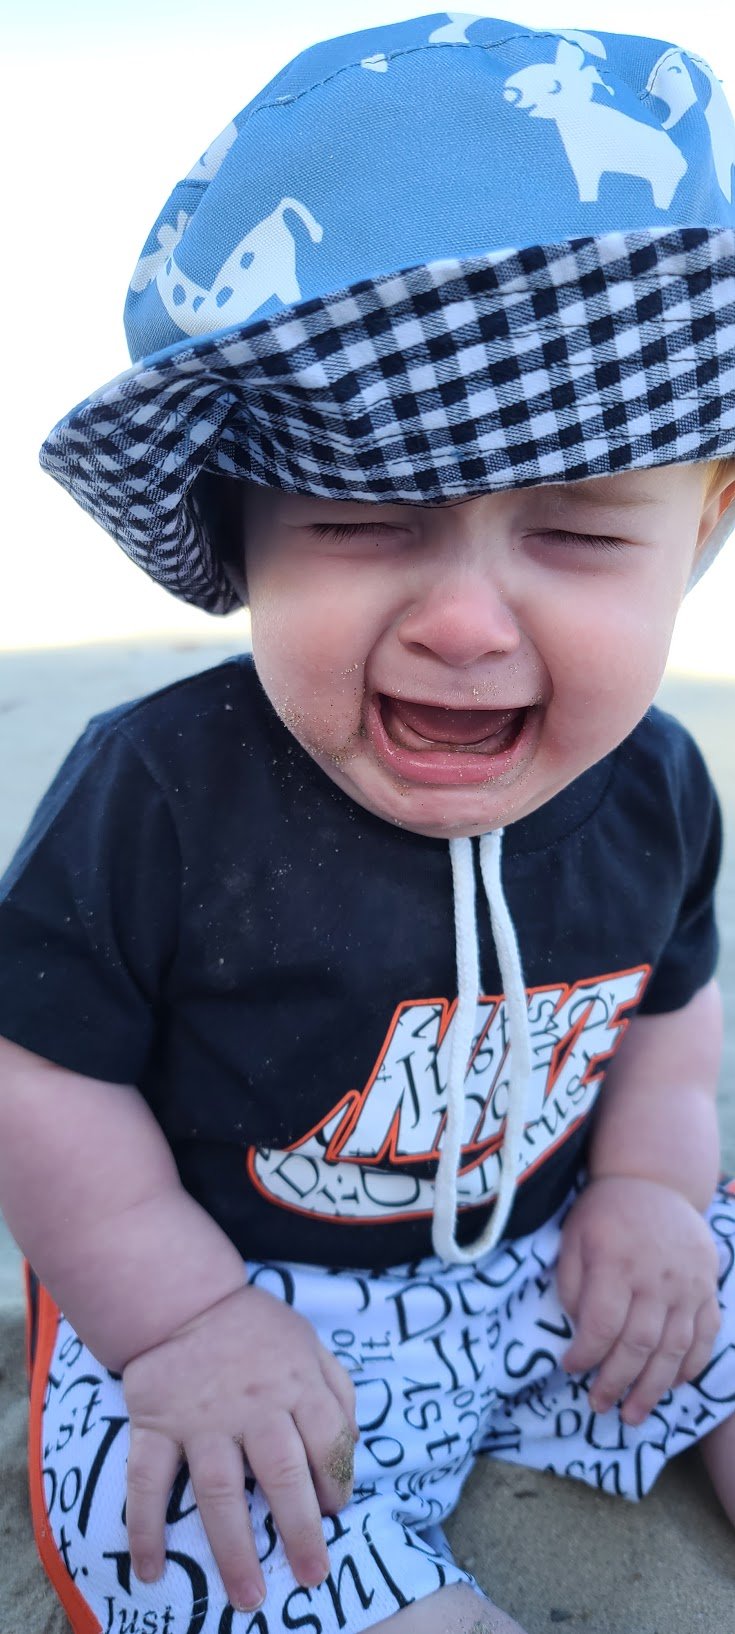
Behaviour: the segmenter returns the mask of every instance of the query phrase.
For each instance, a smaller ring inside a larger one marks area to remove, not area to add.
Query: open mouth
[[[508,770],[519,760],[534,711],[530,705],[491,709],[479,707],[457,708],[429,704],[380,693],[372,699],[369,714],[370,733],[377,751],[393,770],[408,780],[446,785],[487,782]]]
[[[492,710],[475,708],[457,709],[408,702],[380,695],[380,706],[383,723],[388,734],[395,743],[406,748],[442,749],[457,753],[478,752],[493,754],[507,748],[520,732],[526,712],[525,708]]]

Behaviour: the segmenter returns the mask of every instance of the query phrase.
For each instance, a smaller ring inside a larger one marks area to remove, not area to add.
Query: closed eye
[[[333,523],[321,522],[310,524],[309,531],[320,538],[334,540],[335,542],[373,538],[377,542],[400,539],[407,531],[403,527],[377,522]],[[613,551],[622,548],[625,541],[615,537],[577,533],[562,529],[556,530],[539,530],[534,536],[552,545]]]
[[[545,530],[539,532],[539,537],[552,545],[556,544],[592,548],[603,550],[617,550],[623,547],[625,541],[619,538],[596,535],[587,535],[561,530]]]
[[[319,537],[341,540],[357,536],[381,533],[394,533],[398,530],[388,524],[375,522],[377,523],[317,523],[311,524],[311,531]]]
[[[309,534],[325,542],[325,547],[345,545],[351,547],[350,553],[363,556],[379,552],[384,556],[389,552],[403,552],[408,542],[416,538],[406,527],[377,522],[314,523],[309,525]]]

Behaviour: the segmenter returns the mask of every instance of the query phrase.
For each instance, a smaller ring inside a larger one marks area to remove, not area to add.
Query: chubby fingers
[[[722,1318],[716,1294],[713,1292],[702,1304],[696,1313],[692,1343],[681,1363],[674,1383],[679,1384],[695,1378],[705,1368],[711,1357],[713,1349],[721,1324]]]
[[[685,1313],[669,1313],[664,1302],[638,1296],[632,1300],[624,1328],[618,1340],[602,1363],[589,1392],[590,1405],[598,1412],[606,1412],[631,1391],[623,1411],[626,1421],[632,1424],[642,1420],[671,1385],[691,1339],[692,1323]]]
[[[153,1582],[162,1575],[165,1563],[165,1515],[171,1488],[182,1459],[181,1452],[169,1438],[154,1430],[141,1427],[131,1423],[127,1473],[126,1518],[132,1569],[141,1581]]]
[[[244,1448],[250,1470],[264,1491],[296,1579],[307,1587],[319,1584],[330,1571],[321,1521],[320,1504],[334,1513],[349,1497],[352,1484],[353,1434],[340,1412],[337,1434],[333,1425],[319,1425],[318,1411],[309,1415],[309,1434],[313,1445],[325,1427],[330,1438],[324,1443],[318,1480],[309,1469],[304,1437],[291,1415],[285,1411],[259,1415],[240,1440],[221,1434],[196,1434],[189,1438],[184,1451],[200,1516],[231,1605],[244,1610],[255,1610],[265,1599],[265,1584],[255,1548],[245,1492]],[[165,1566],[164,1525],[169,1493],[182,1458],[182,1450],[160,1432],[134,1427],[131,1432],[126,1515],[133,1572],[144,1582],[160,1578]]]
[[[200,1515],[231,1604],[238,1609],[253,1610],[263,1603],[265,1586],[254,1545],[244,1487],[244,1471],[241,1445],[224,1435],[194,1437],[185,1449],[190,1475]],[[155,1581],[162,1575],[165,1565],[164,1525],[169,1494],[182,1458],[182,1450],[160,1432],[132,1425],[128,1462],[126,1514],[132,1569],[141,1581]]]
[[[263,1415],[247,1429],[245,1443],[247,1460],[268,1501],[288,1559],[297,1581],[306,1586],[315,1586],[323,1581],[330,1569],[321,1521],[320,1507],[310,1471],[303,1436],[290,1412],[274,1411]]]
[[[315,1400],[310,1409],[306,1404],[294,1412],[294,1420],[306,1450],[310,1469],[321,1513],[325,1515],[335,1515],[345,1506],[352,1494],[354,1475],[355,1436],[351,1426],[340,1412],[336,1415],[327,1402]]]
[[[625,1395],[621,1410],[621,1419],[633,1426],[641,1424],[667,1392],[675,1385],[694,1377],[707,1365],[721,1320],[716,1298],[713,1294],[693,1316],[684,1308],[668,1309],[643,1298],[633,1299],[622,1336],[603,1362],[589,1392],[589,1401],[595,1411],[605,1412]]]
[[[338,1513],[350,1499],[353,1485],[356,1430],[353,1383],[327,1352],[322,1361],[323,1375],[330,1388],[305,1392],[289,1413],[277,1411],[266,1417],[260,1415],[246,1427],[244,1442],[248,1463],[266,1495],[294,1575],[305,1587],[322,1583],[330,1568],[320,1516]]]
[[[622,1419],[633,1425],[640,1424],[671,1387],[696,1377],[706,1365],[710,1357],[721,1319],[716,1296],[712,1294],[701,1305],[693,1318],[685,1312],[674,1310],[666,1320],[659,1345],[640,1375],[633,1384],[621,1410]]]
[[[325,1381],[337,1400],[348,1424],[354,1441],[358,1441],[360,1437],[356,1414],[356,1393],[352,1379],[341,1364],[332,1353],[322,1346],[321,1351],[321,1368]]]
[[[625,1329],[631,1305],[631,1294],[629,1282],[625,1277],[609,1274],[604,1277],[592,1277],[585,1280],[573,1306],[567,1305],[575,1319],[575,1335],[562,1360],[562,1364],[568,1372],[586,1372],[600,1364],[611,1352]]]
[[[242,1447],[239,1441],[224,1435],[194,1435],[187,1444],[186,1451],[190,1476],[202,1523],[214,1555],[229,1601],[236,1609],[253,1610],[262,1604],[266,1593],[265,1584],[255,1548],[245,1493],[245,1476]]]

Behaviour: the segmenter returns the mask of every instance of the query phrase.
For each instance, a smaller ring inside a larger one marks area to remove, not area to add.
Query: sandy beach
[[[470,1483],[450,1529],[454,1549],[497,1600],[518,1617],[530,1634],[550,1634],[558,1628],[604,1634],[728,1634],[735,1632],[735,1538],[702,1479],[697,1461],[688,1455],[668,1470],[641,1510],[576,1485],[484,1460]],[[91,714],[223,659],[238,646],[238,637],[225,633],[217,640],[184,639],[7,653],[0,658],[0,741],[7,793],[0,815],[0,863],[8,860],[32,810],[68,746]],[[27,1511],[24,1458],[25,1413],[19,1255],[0,1223],[0,1634],[67,1634],[68,1626],[36,1560]],[[720,1103],[725,1164],[735,1170],[735,734],[732,729],[735,682],[701,681],[673,675],[666,679],[660,701],[686,721],[703,747],[721,794],[725,814],[726,846],[720,897],[722,947],[720,972],[726,997],[727,1035]],[[234,1619],[241,1634],[249,1627],[244,1616]]]

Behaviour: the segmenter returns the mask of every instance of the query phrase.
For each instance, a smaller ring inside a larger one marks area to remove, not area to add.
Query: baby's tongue
[[[396,699],[385,699],[384,716],[389,731],[404,741],[413,733],[425,741],[446,744],[459,745],[478,744],[497,735],[518,715],[519,710],[456,709],[433,706]]]

